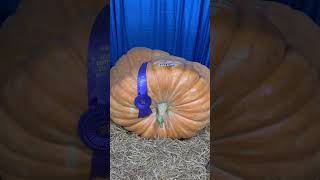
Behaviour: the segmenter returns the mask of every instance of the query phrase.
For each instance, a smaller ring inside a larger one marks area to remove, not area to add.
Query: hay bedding
[[[110,155],[111,166],[110,173],[110,179],[115,180],[194,180],[209,180],[209,169],[208,164],[210,157],[210,127],[205,128],[196,136],[187,140],[175,140],[167,138],[163,139],[149,140],[138,136],[129,132],[123,128],[118,126],[111,122],[110,129],[111,140]]]

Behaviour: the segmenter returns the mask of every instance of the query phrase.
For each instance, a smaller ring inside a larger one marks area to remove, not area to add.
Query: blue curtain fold
[[[110,56],[111,64],[114,65],[118,59],[130,49],[134,47],[145,47],[153,49],[159,49],[167,52],[173,55],[182,57],[188,60],[199,62],[209,67],[210,63],[210,15],[209,10],[210,0],[111,0],[110,5]]]

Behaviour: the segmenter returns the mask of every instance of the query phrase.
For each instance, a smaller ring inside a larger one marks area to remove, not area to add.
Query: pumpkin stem
[[[168,110],[168,106],[167,103],[161,103],[159,104],[158,104],[156,109],[157,111],[157,115],[156,113],[157,117],[157,121],[159,124],[161,129],[163,126],[164,120],[164,116]]]

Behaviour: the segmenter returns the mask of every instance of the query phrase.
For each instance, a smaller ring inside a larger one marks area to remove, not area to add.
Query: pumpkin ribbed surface
[[[213,147],[213,177],[220,179],[263,179],[267,178],[308,179],[317,176],[320,165],[320,138],[319,108],[320,102],[319,75],[317,69],[305,55],[304,51],[291,44],[286,37],[271,20],[258,9],[241,7],[232,4],[224,5],[217,3],[211,19],[213,25],[212,36],[213,58],[214,71],[213,75],[215,92],[214,107],[215,105],[213,132],[214,136]]]
[[[161,137],[182,138],[190,138],[209,123],[210,107],[210,100],[209,69],[201,64],[195,62],[191,62],[179,57],[172,56],[165,52],[157,50],[152,50],[145,48],[134,48],[120,58],[116,65],[111,69],[111,95],[110,100],[111,118],[117,124],[124,127],[130,131],[149,138]],[[138,118],[139,109],[135,106],[134,101],[137,94],[137,75],[140,67],[143,62],[149,62],[147,68],[147,75],[148,93],[152,100],[152,114],[144,118]],[[156,119],[162,116],[164,123],[162,128]],[[160,66],[162,63],[170,63],[175,65],[171,67]]]

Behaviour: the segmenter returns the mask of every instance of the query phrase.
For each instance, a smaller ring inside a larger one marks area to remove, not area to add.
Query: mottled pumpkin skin
[[[87,110],[86,73],[86,60],[87,46],[91,27],[97,15],[106,3],[102,1],[48,1],[30,0],[22,2],[15,16],[10,17],[0,30],[0,47],[1,53],[0,84],[0,176],[4,179],[12,180],[16,179],[37,180],[43,179],[54,180],[73,180],[88,179],[90,167],[91,154],[78,138],[77,131],[79,116]]]
[[[213,78],[215,95],[214,104],[215,109],[213,117],[213,177],[218,180],[249,179],[278,179],[282,178],[289,179],[311,179],[319,175],[320,163],[320,120],[320,105],[319,76],[317,67],[312,65],[312,61],[304,55],[305,51],[289,41],[285,34],[273,23],[273,19],[262,13],[263,6],[256,8],[248,8],[243,5],[230,4],[222,7],[219,3],[214,7],[211,19],[212,29],[212,36],[211,43],[213,49],[212,60],[214,67]]]
[[[157,50],[152,50],[145,48],[135,48],[130,50],[127,54],[121,57],[115,66],[111,69],[111,88],[110,107],[112,120],[117,124],[124,127],[128,130],[145,137],[150,138],[160,137],[181,138],[188,138],[193,136],[201,129],[209,124],[210,108],[210,73],[208,68],[198,63],[187,61],[179,57],[171,56],[167,53]],[[151,108],[153,113],[149,116],[145,118],[138,118],[138,114],[139,110],[134,106],[134,100],[137,95],[137,75],[141,64],[150,60],[147,67],[147,73],[148,93],[152,100]],[[156,120],[157,112],[156,107],[162,103],[167,103],[168,107],[167,111],[164,116],[164,124],[161,128]],[[170,62],[178,64],[174,67],[160,67],[158,62]]]

